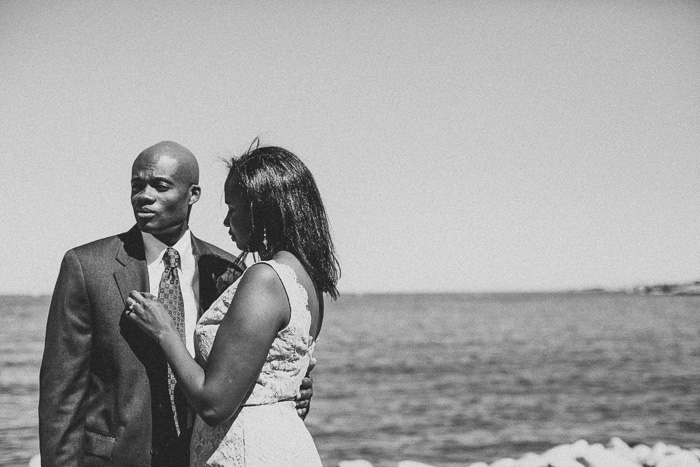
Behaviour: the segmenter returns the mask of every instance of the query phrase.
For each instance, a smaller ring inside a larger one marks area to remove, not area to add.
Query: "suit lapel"
[[[114,276],[122,299],[125,305],[130,291],[134,290],[145,291],[150,291],[148,273],[142,236],[138,229],[135,225],[131,230],[119,236],[122,243],[116,254],[115,259],[121,266],[116,269]],[[201,310],[206,310],[217,293],[210,264],[210,260],[213,254],[207,244],[192,235],[192,241],[193,255],[198,265],[199,276],[200,300]],[[218,259],[218,254],[213,256]]]
[[[208,308],[211,303],[210,302],[212,278],[206,276],[207,269],[205,266],[200,260],[202,256],[208,254],[210,250],[206,244],[198,239],[191,233],[192,245],[192,252],[197,264],[199,284],[199,304],[198,321],[201,316]]]
[[[192,240],[193,254],[197,262],[199,281],[199,296],[200,308],[202,312],[207,310],[219,295],[216,285],[216,278],[222,275],[228,267],[232,266],[232,261],[221,256],[206,243],[198,239],[192,234]]]
[[[129,232],[119,236],[123,243],[117,252],[115,260],[123,266],[117,269],[114,274],[122,299],[125,305],[130,291],[134,290],[145,291],[149,291],[149,284],[145,254],[142,237],[139,230],[134,226]]]

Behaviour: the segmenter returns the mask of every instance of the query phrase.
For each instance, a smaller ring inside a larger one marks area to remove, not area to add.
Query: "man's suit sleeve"
[[[83,269],[75,252],[71,250],[64,257],[52,298],[47,323],[45,345],[40,374],[39,428],[41,460],[43,466],[83,466],[84,446],[85,406],[87,398],[91,349],[91,311],[86,289]]]

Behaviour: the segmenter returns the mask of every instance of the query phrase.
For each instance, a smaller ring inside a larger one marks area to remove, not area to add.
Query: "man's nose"
[[[151,203],[155,201],[155,191],[151,186],[146,186],[135,196],[138,201],[145,203]]]

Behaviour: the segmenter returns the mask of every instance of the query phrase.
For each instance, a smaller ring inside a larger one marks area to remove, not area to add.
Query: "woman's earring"
[[[263,239],[263,246],[266,252],[268,249],[268,242],[267,237],[266,228],[264,228]]]

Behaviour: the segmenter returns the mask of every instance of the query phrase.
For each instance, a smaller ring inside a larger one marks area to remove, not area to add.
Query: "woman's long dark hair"
[[[340,267],[336,257],[325,210],[313,176],[303,162],[291,152],[279,147],[257,147],[257,138],[250,149],[239,158],[233,157],[229,163],[229,170],[224,189],[231,197],[243,196],[250,205],[252,229],[248,250],[253,251],[264,251],[270,255],[286,249],[298,258],[312,279],[317,289],[336,299],[339,295],[336,287],[340,274]],[[267,239],[267,247],[262,243]]]

